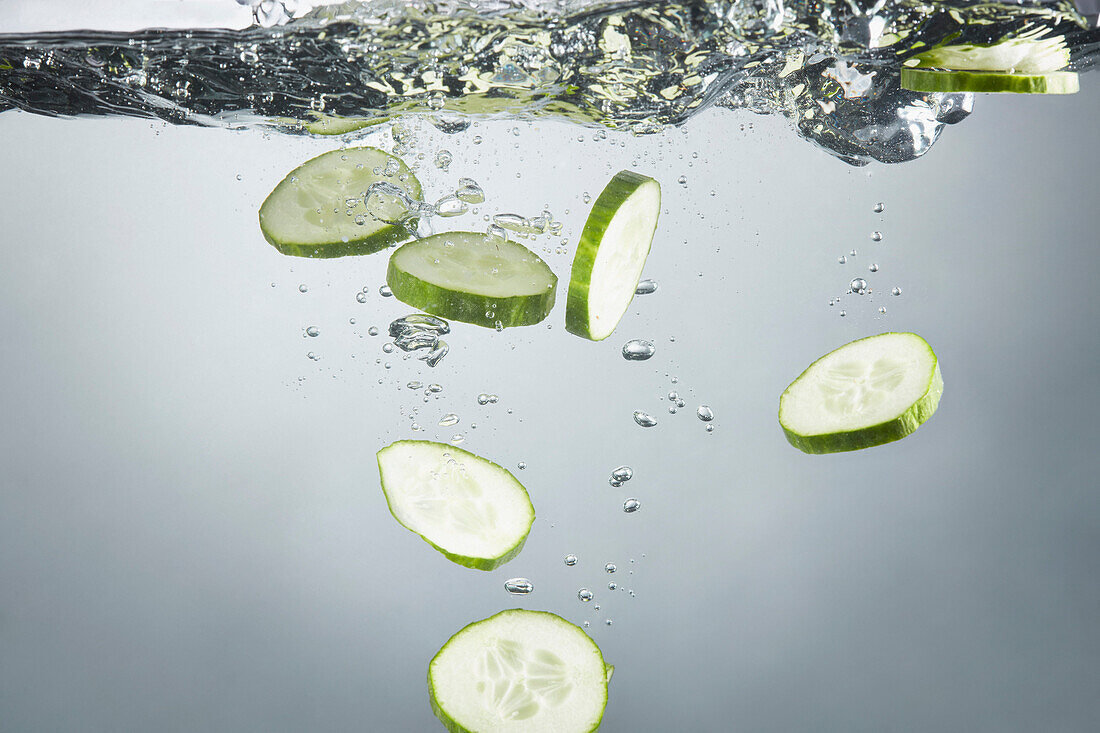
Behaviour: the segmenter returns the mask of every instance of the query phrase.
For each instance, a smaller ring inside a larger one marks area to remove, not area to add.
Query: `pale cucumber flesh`
[[[661,190],[656,180],[630,171],[622,171],[610,181],[597,199],[584,227],[573,262],[567,302],[566,327],[572,333],[594,340],[606,339],[615,329],[632,300],[651,246],[660,210]]]
[[[267,241],[284,254],[307,257],[330,257],[375,252],[410,237],[404,225],[388,223],[397,220],[406,206],[394,197],[375,193],[370,211],[365,201],[372,184],[383,182],[396,186],[412,199],[421,197],[421,184],[401,160],[379,149],[366,147],[354,147],[329,152],[307,161],[285,177],[264,201],[258,213],[261,229]]]
[[[914,91],[929,92],[1016,93],[1021,94],[1073,94],[1080,90],[1078,76],[1075,72],[1057,71],[1053,72],[1029,74],[995,71],[961,71],[918,68],[902,68],[901,73],[901,87]]]
[[[448,730],[475,733],[590,733],[598,728],[607,700],[607,687],[612,667],[606,665],[598,647],[580,628],[551,613],[514,609],[471,624],[452,636],[431,661],[428,676],[430,706]]]
[[[495,463],[448,444],[425,441],[402,440],[378,451],[377,458],[382,486],[390,511],[401,525],[416,533],[455,563],[475,569],[492,570],[514,557],[521,551],[534,519],[534,511],[526,490],[512,474]]]
[[[543,260],[522,245],[497,236],[473,232],[449,232],[435,235],[402,246],[391,256],[387,273],[387,284],[399,300],[433,315],[487,327],[504,327],[530,325],[542,321],[554,306],[557,278]]]
[[[924,339],[912,333],[887,333],[854,341],[831,352],[813,363],[786,390],[780,398],[779,420],[789,443],[808,453],[826,453],[861,449],[897,440],[912,433],[936,410],[943,387],[937,357]]]

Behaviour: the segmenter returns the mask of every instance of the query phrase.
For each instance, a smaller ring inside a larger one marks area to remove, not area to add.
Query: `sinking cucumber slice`
[[[283,254],[304,257],[333,257],[374,253],[409,237],[407,228],[387,221],[396,221],[407,207],[395,197],[373,194],[380,197],[373,208],[386,222],[368,211],[364,200],[369,189],[374,183],[385,182],[398,186],[409,198],[421,198],[421,185],[403,161],[379,149],[367,147],[353,147],[329,152],[307,161],[287,175],[266,198],[259,211],[260,226],[266,240]]]
[[[432,315],[487,327],[507,327],[529,325],[542,321],[554,306],[557,278],[542,259],[521,245],[498,236],[473,232],[449,232],[431,236],[402,246],[390,258],[386,281],[397,299]]]
[[[789,385],[780,398],[779,421],[789,442],[804,452],[817,454],[857,450],[896,441],[912,433],[935,412],[944,388],[937,357],[924,339],[913,333],[886,333],[852,342],[833,351],[817,360]]]
[[[1070,52],[1063,36],[1041,37],[1047,30],[1041,27],[1017,37],[1004,40],[994,44],[956,44],[936,47],[915,56],[909,63],[916,62],[918,66],[959,71],[1000,71],[1032,75],[1061,70],[1070,63]]]
[[[911,91],[926,92],[1024,93],[1037,94],[1072,94],[1079,91],[1078,73],[1064,71],[1030,74],[993,71],[950,71],[920,68],[901,68],[901,86]]]
[[[391,513],[400,524],[420,536],[453,562],[466,567],[491,571],[520,553],[536,516],[526,490],[510,472],[495,463],[448,444],[425,441],[401,440],[379,450],[377,455],[382,487]]]
[[[614,331],[634,296],[654,235],[661,205],[661,188],[656,180],[630,171],[622,171],[612,178],[597,199],[582,231],[581,238],[573,260],[566,310],[566,327],[569,332],[593,340],[604,340]]]
[[[590,733],[598,729],[607,701],[607,689],[612,667],[606,665],[599,647],[577,626],[552,613],[514,609],[471,624],[452,636],[430,662],[428,674],[429,699],[433,710],[449,732],[460,733]]]

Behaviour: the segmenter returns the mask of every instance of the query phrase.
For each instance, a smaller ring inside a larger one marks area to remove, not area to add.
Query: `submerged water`
[[[1100,46],[1100,33],[1089,30],[1070,2],[874,2],[859,0],[728,0],[672,3],[607,0],[549,0],[539,3],[370,0],[320,8],[294,19],[281,2],[256,3],[256,26],[242,31],[207,30],[149,31],[131,34],[89,32],[0,36],[0,108],[12,107],[49,115],[118,114],[154,117],[177,123],[231,126],[271,126],[288,131],[337,132],[358,126],[333,117],[353,117],[367,124],[410,112],[428,114],[443,130],[464,130],[471,117],[559,117],[579,123],[644,133],[683,123],[708,107],[742,108],[788,117],[797,134],[849,163],[902,162],[925,154],[946,125],[964,120],[974,106],[973,94],[912,93],[899,87],[898,66],[919,50],[945,41],[989,43],[1039,28],[1067,37],[1075,69],[1091,66]]]
[[[584,628],[616,668],[601,731],[1089,731],[1097,718],[1096,547],[1100,333],[1094,196],[1100,99],[1087,74],[1076,97],[921,95],[898,90],[896,69],[915,36],[881,44],[906,27],[926,39],[943,38],[967,19],[996,20],[965,31],[989,40],[1035,23],[1069,34],[1077,70],[1092,66],[1097,42],[1064,4],[852,3],[478,3],[356,3],[293,18],[268,1],[250,30],[0,36],[0,153],[0,416],[0,728],[9,731],[228,730],[270,733],[443,730],[427,705],[426,666],[453,632],[508,607],[549,610]],[[265,195],[300,162],[350,142],[393,150],[414,169],[425,191],[415,210],[440,229],[499,230],[538,253],[559,277],[557,307],[540,325],[496,331],[415,312],[386,287],[387,252],[332,259],[287,257],[265,242],[255,215]],[[809,457],[788,445],[775,419],[779,393],[814,359],[845,342],[884,331],[917,331],[939,354],[946,389],[937,415],[906,440],[855,453]],[[537,517],[521,554],[490,573],[458,567],[395,522],[380,489],[375,450],[409,437],[459,445],[505,467],[528,488]],[[600,187],[621,168],[656,176],[664,188],[658,231],[634,299],[614,335],[595,344],[565,332],[563,314],[572,256]],[[904,161],[937,149],[912,165],[849,167],[800,142],[792,132],[850,163]],[[939,131],[977,105],[978,112],[939,140]]]

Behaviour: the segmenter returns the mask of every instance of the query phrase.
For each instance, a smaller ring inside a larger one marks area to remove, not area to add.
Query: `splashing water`
[[[901,162],[924,155],[947,124],[959,122],[972,111],[972,93],[915,93],[899,88],[899,65],[919,50],[943,41],[991,43],[1037,27],[1066,37],[1075,69],[1089,68],[1100,53],[1100,37],[1066,0],[977,3],[973,0],[870,2],[859,0],[629,0],[478,0],[361,1],[321,7],[295,19],[288,3],[264,0],[253,4],[256,25],[244,30],[150,30],[131,34],[87,32],[0,35],[0,110],[15,108],[52,116],[107,114],[159,118],[173,123],[268,128],[307,134],[343,134],[406,114],[424,114],[446,133],[462,131],[474,117],[557,117],[583,124],[647,133],[684,122],[712,106],[783,115],[791,121],[797,134],[849,163]]]

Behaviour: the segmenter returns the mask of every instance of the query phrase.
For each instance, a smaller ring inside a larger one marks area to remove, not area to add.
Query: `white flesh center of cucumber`
[[[378,182],[388,182],[402,189],[413,198],[419,198],[419,187],[406,166],[398,159],[374,148],[349,148],[328,153],[304,164],[277,186],[262,207],[263,224],[266,231],[278,241],[297,244],[321,244],[333,242],[362,240],[392,225],[386,222],[400,218],[408,209],[397,197],[375,193],[368,211],[366,197],[371,185]]]
[[[393,263],[398,269],[419,279],[450,291],[500,298],[543,294],[554,286],[551,272],[542,260],[523,246],[500,237],[467,232],[449,232],[406,245],[393,254]]]
[[[589,331],[597,341],[612,333],[631,302],[645,263],[659,212],[660,202],[660,187],[655,181],[647,181],[639,186],[619,207],[608,223],[601,237],[590,277],[588,301]]]
[[[923,340],[907,334],[886,334],[855,342],[839,349],[818,361],[789,388],[783,402],[783,422],[787,428],[801,435],[814,435],[847,432],[893,420],[910,408],[927,390],[936,364],[934,355]]]
[[[551,731],[558,733],[590,730],[600,718],[605,704],[606,670],[595,645],[582,631],[560,619],[540,613],[505,613],[469,627],[451,640],[432,665],[432,682],[437,703],[452,719],[469,729],[479,731]]]
[[[400,523],[450,553],[475,558],[497,558],[513,548],[528,534],[533,514],[529,499],[516,480],[502,468],[482,459],[452,450],[443,444],[399,442],[382,450],[379,455],[383,484],[392,511]]]

